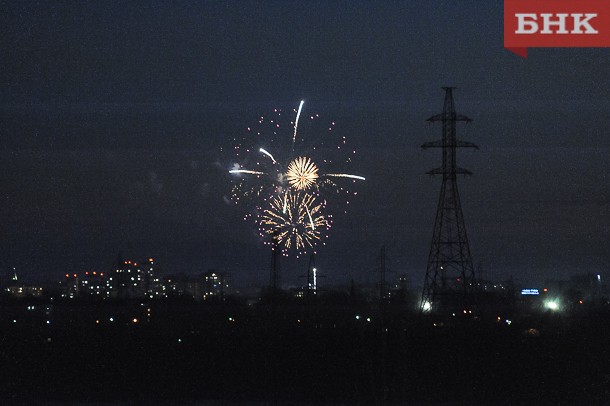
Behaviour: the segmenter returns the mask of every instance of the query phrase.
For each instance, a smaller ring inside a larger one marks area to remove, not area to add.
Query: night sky
[[[333,119],[359,153],[355,167],[366,177],[347,213],[336,215],[327,246],[318,249],[317,266],[328,284],[372,281],[378,251],[385,244],[391,271],[409,276],[416,287],[423,281],[441,180],[424,174],[440,164],[440,150],[419,150],[422,143],[440,138],[441,129],[424,121],[443,109],[443,86],[455,86],[456,109],[475,121],[458,129],[458,138],[478,144],[480,151],[460,150],[457,163],[475,174],[458,180],[474,264],[489,280],[515,279],[529,284],[586,272],[607,273],[609,264],[610,188],[608,182],[610,143],[610,49],[531,49],[527,61],[503,49],[503,9],[501,1],[408,1],[398,2],[323,1],[157,2],[43,1],[3,2],[0,17],[0,271],[6,275],[14,266],[21,277],[33,282],[58,279],[66,272],[109,269],[120,250],[127,258],[155,257],[164,273],[196,274],[213,268],[231,273],[237,286],[267,284],[270,255],[252,223],[242,220],[245,209],[225,203],[230,190],[229,164],[218,151],[232,147],[234,137],[275,107],[290,111],[304,98],[306,110]],[[285,285],[297,284],[307,266],[307,259],[283,261]]]

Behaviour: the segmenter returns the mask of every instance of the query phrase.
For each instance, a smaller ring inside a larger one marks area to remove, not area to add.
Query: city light
[[[554,311],[559,310],[559,306],[558,302],[553,300],[548,300],[550,301],[545,302],[545,307],[550,310]]]

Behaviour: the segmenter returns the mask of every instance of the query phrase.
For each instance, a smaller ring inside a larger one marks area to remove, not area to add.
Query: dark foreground
[[[46,402],[70,403],[119,402],[142,404],[181,403],[216,400],[226,404],[290,403],[295,404],[443,404],[610,404],[609,314],[600,310],[571,317],[549,314],[515,317],[510,323],[457,317],[446,320],[423,319],[398,308],[383,313],[368,307],[332,306],[317,309],[298,306],[273,310],[269,307],[137,302],[125,304],[36,304],[36,308],[24,310],[26,303],[3,305],[0,336],[0,396],[2,404]]]

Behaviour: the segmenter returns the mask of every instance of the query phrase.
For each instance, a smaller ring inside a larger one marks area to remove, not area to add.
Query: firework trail
[[[240,173],[245,174],[252,174],[259,175],[263,175],[266,173],[262,172],[249,170],[230,170],[229,173],[234,174]]]
[[[260,148],[259,151],[265,155],[269,157],[270,157],[274,164],[278,163],[277,162],[273,156],[267,151],[263,148]]]
[[[362,181],[366,180],[365,177],[355,175],[345,174],[332,174],[328,173],[330,174],[325,174],[322,176],[331,177],[336,177],[349,178],[358,180],[362,180]]]
[[[301,100],[298,110],[297,115],[295,121],[293,137],[292,142],[292,152],[294,152],[294,146],[296,141],[297,129],[300,116],[304,102],[304,100]]]

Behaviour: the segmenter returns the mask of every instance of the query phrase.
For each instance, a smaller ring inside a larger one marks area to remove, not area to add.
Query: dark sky
[[[144,2],[59,1],[2,2],[0,18],[0,270],[4,273],[13,268],[32,281],[59,279],[63,273],[109,268],[119,252],[134,258],[154,256],[165,272],[198,273],[214,267],[232,273],[238,285],[267,283],[270,253],[262,244],[253,225],[242,220],[244,209],[224,203],[231,186],[219,150],[233,145],[233,138],[275,106],[289,111],[305,98],[307,110],[333,118],[359,153],[358,170],[367,177],[347,215],[336,215],[328,245],[319,250],[317,264],[327,283],[372,280],[376,255],[385,243],[391,270],[410,275],[415,286],[422,285],[441,180],[424,174],[440,162],[439,150],[420,151],[420,144],[440,138],[440,128],[426,124],[425,119],[442,110],[443,86],[454,85],[457,110],[475,120],[457,131],[460,138],[479,144],[479,151],[460,151],[458,164],[471,170],[475,176],[458,179],[475,268],[481,265],[488,279],[501,280],[511,276],[526,283],[587,272],[607,273],[609,261],[610,189],[608,182],[610,142],[610,49],[532,49],[527,61],[503,50],[503,2],[470,0],[379,2],[274,1],[256,2]],[[286,284],[296,284],[308,264],[292,259],[284,262]]]

